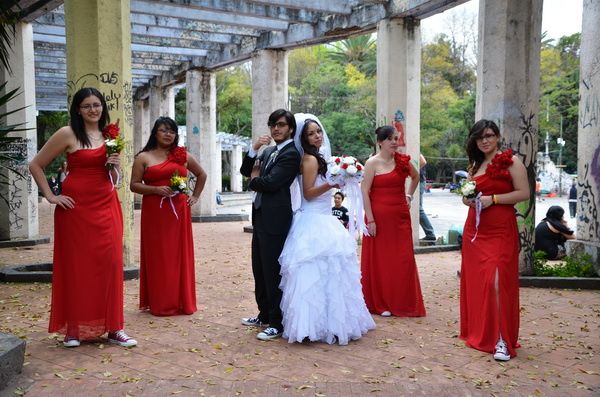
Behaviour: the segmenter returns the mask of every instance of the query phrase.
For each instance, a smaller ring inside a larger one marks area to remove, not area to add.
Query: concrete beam
[[[449,9],[469,1],[470,0],[389,0],[387,7],[388,11],[388,17],[413,17],[421,19],[443,12]]]
[[[39,17],[49,12],[63,4],[64,0],[23,0],[19,2],[21,21],[30,23]]]

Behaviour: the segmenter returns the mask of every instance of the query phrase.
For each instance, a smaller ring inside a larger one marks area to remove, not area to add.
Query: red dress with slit
[[[516,356],[519,330],[519,273],[518,269],[519,247],[519,238],[514,205],[492,205],[481,211],[479,227],[476,231],[476,214],[474,208],[470,208],[463,233],[460,295],[460,337],[469,346],[488,353],[493,353],[500,334],[506,344],[511,357]],[[474,178],[477,190],[484,195],[501,194],[508,193],[514,190],[508,167],[512,164],[512,151],[508,150],[496,155],[488,166],[485,173]],[[498,294],[495,290],[496,274],[498,274]]]
[[[362,244],[361,265],[363,294],[370,313],[380,314],[385,311],[390,311],[394,316],[407,317],[420,317],[426,315],[414,253],[410,212],[406,202],[405,183],[410,171],[409,155],[396,154],[396,166],[394,170],[374,177],[369,196],[372,210],[377,229],[375,237],[364,236]]]
[[[90,339],[101,335],[108,331],[115,331],[123,328],[123,268],[122,249],[123,229],[121,208],[116,189],[113,189],[106,166],[106,149],[104,145],[95,149],[81,149],[67,155],[69,173],[62,185],[62,194],[71,197],[75,203],[74,209],[66,209],[56,206],[54,218],[54,249],[51,310],[49,326],[49,332],[57,332],[81,339]]]
[[[187,202],[188,195],[180,193],[170,198],[157,195],[144,195],[142,203],[141,224],[140,297],[139,309],[148,309],[151,314],[158,316],[168,316],[194,313],[197,309],[196,305],[194,251],[190,208]],[[177,171],[180,176],[187,177],[187,168],[170,157],[167,161],[144,169],[143,182],[151,186],[169,186],[171,176]]]

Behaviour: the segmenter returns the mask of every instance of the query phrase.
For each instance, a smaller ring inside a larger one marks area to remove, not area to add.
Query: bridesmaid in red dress
[[[470,179],[476,182],[476,190],[482,194],[479,199],[482,207],[478,228],[476,224],[476,209],[475,200],[463,198],[463,202],[470,207],[463,234],[460,297],[460,312],[461,316],[460,337],[469,346],[482,351],[494,354],[495,360],[506,361],[515,356],[518,345],[519,323],[519,274],[518,270],[519,240],[514,204],[529,198],[530,193],[526,169],[520,160],[508,149],[503,152],[499,152],[500,132],[498,127],[493,121],[479,120],[470,130],[466,147],[469,160],[469,169]]]
[[[409,210],[411,200],[419,182],[419,173],[410,162],[410,156],[398,153],[398,133],[392,126],[383,126],[376,129],[377,141],[381,151],[369,159],[365,165],[364,178],[361,184],[369,236],[363,237],[361,261],[363,294],[369,311],[383,316],[418,317],[426,316],[414,254],[411,223]],[[409,194],[405,194],[405,182],[407,177],[411,178]]]
[[[109,177],[109,171],[114,182],[118,179],[119,165],[119,153],[108,156],[102,131],[109,122],[109,114],[103,95],[95,88],[82,88],[73,97],[70,109],[70,126],[63,127],[55,132],[30,163],[30,171],[44,196],[50,203],[56,204],[54,224],[54,250],[52,288],[52,298],[49,331],[65,334],[63,344],[67,347],[78,347],[82,339],[92,339],[108,332],[109,342],[128,347],[134,346],[138,343],[123,331],[123,270],[122,247],[123,230],[121,209],[117,193]],[[44,168],[62,153],[66,153],[69,169],[68,177],[63,182],[61,195],[53,194],[44,175]],[[113,165],[110,172],[107,167],[107,163]]]
[[[154,316],[169,316],[183,314],[192,314],[197,310],[196,306],[194,252],[190,207],[197,202],[205,184],[207,175],[195,158],[186,152],[186,148],[178,146],[178,130],[175,121],[167,117],[159,117],[155,123],[147,143],[134,160],[130,187],[132,191],[143,195],[141,220],[140,277],[140,310],[148,309]],[[197,177],[195,187],[191,195],[176,193],[170,188],[170,179],[176,172],[179,176],[188,177],[188,170]]]

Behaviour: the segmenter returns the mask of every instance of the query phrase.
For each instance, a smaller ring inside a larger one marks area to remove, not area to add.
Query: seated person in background
[[[334,194],[334,207],[332,207],[332,215],[338,218],[345,228],[348,228],[349,217],[348,214],[348,209],[342,205],[343,201],[345,197],[342,192],[339,191]]]
[[[545,217],[537,226],[535,230],[535,250],[545,252],[550,260],[563,258],[566,254],[564,244],[566,240],[575,239],[575,232],[569,228],[566,221],[563,217],[565,210],[559,206],[551,206],[548,210]]]

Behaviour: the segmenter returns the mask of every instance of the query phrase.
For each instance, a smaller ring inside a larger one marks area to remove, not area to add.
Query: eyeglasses
[[[176,135],[177,133],[177,132],[171,129],[167,129],[159,128],[157,131],[164,134],[169,134]]]
[[[494,139],[497,138],[496,134],[490,133],[492,134],[485,134],[475,139],[478,141],[488,140],[489,141]]]
[[[102,108],[102,104],[98,103],[93,103],[95,104],[88,104],[80,106],[80,109],[90,112],[88,111],[93,110],[97,110]]]
[[[268,125],[271,129],[276,127],[278,128],[282,128],[286,126],[288,126],[288,124],[284,122],[276,122],[278,123],[268,124]]]

